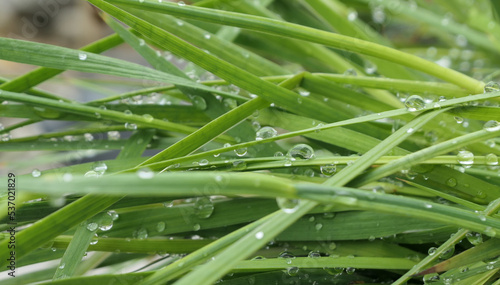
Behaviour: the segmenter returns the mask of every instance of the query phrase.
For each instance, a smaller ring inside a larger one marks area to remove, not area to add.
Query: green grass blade
[[[270,33],[281,36],[290,37],[333,47],[354,52],[357,52],[383,59],[419,70],[444,80],[462,87],[474,93],[479,93],[483,91],[484,84],[463,74],[443,67],[415,56],[390,48],[369,42],[349,37],[318,30],[298,25],[265,18],[217,10],[190,6],[181,6],[169,3],[159,3],[148,0],[141,3],[128,0],[111,0],[108,2],[126,5],[140,9],[147,9],[154,12],[161,12],[171,14],[179,17],[183,17],[249,29],[253,29],[263,32]]]

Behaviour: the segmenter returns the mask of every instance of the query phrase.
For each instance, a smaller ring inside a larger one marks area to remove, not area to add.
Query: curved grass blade
[[[181,6],[171,3],[164,2],[160,3],[149,0],[140,3],[128,0],[109,0],[110,3],[122,4],[140,9],[169,14],[181,17],[250,29],[285,37],[289,37],[319,44],[372,56],[413,68],[462,87],[473,93],[479,93],[483,91],[484,83],[478,81],[463,74],[447,68],[442,67],[436,64],[423,59],[394,49],[369,42],[302,26],[281,21],[248,15],[212,9],[190,6]]]

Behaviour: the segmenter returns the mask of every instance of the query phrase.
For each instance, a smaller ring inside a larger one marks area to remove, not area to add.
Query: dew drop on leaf
[[[484,93],[499,91],[500,91],[500,84],[496,82],[491,81],[487,83],[486,83],[484,87]]]
[[[31,173],[32,176],[36,178],[41,176],[41,171],[37,169],[34,169]]]
[[[457,160],[462,166],[466,167],[470,167],[474,162],[474,155],[472,152],[468,151],[459,151],[459,153],[457,155]]]
[[[289,214],[294,212],[298,209],[300,202],[300,200],[296,199],[292,199],[280,197],[277,197],[276,199],[278,207],[284,212]]]
[[[141,168],[135,173],[137,174],[139,178],[144,179],[150,179],[154,177],[154,171],[147,167],[143,167],[145,168]]]
[[[256,139],[257,141],[270,138],[277,136],[278,133],[277,132],[274,128],[266,126],[259,129],[256,133]]]
[[[314,157],[314,152],[313,148],[306,144],[297,144],[291,148],[287,154],[292,160],[306,160],[310,159]]]
[[[489,120],[491,121],[488,121],[484,124],[483,129],[487,131],[492,132],[500,130],[500,122],[493,120]]]
[[[424,109],[425,109],[426,105],[425,102],[421,96],[417,95],[412,95],[406,99],[405,103],[405,107],[406,107],[408,111],[412,112],[416,111],[420,111]]]

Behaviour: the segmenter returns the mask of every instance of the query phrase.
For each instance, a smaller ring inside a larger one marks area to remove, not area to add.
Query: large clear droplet
[[[36,178],[41,176],[41,171],[37,169],[34,169],[31,174],[32,174],[32,176]]]
[[[201,197],[197,198],[194,205],[195,213],[196,217],[201,219],[205,219],[209,218],[212,214],[214,210],[214,205],[210,199],[211,198],[205,197]]]
[[[80,54],[79,52],[78,58],[79,56],[79,60],[86,60],[87,58],[87,54],[86,54],[82,52]]]
[[[143,167],[145,168],[141,168],[135,173],[137,174],[139,178],[144,179],[150,179],[154,177],[154,171],[147,167]]]
[[[457,155],[457,160],[461,165],[470,167],[474,162],[474,155],[472,152],[468,151],[459,151],[459,152]]]
[[[296,199],[292,199],[286,198],[278,197],[276,198],[277,204],[282,211],[289,214],[294,212],[298,209],[300,200]]]
[[[406,99],[405,104],[406,107],[408,111],[412,112],[416,111],[420,111],[424,109],[425,109],[426,105],[424,100],[423,99],[423,98],[418,95],[412,95]]]
[[[483,129],[490,132],[496,131],[500,130],[500,122],[493,120],[489,120],[491,121],[488,121],[484,124]]]
[[[94,222],[90,222],[92,223],[88,223],[86,227],[89,231],[96,231],[98,227],[98,224]]]
[[[95,162],[92,166],[92,169],[99,175],[103,175],[106,171],[108,168],[106,164],[104,162],[100,161],[99,162]]]
[[[489,166],[494,166],[498,165],[498,158],[496,154],[490,153],[485,156],[486,164]]]
[[[267,127],[263,127],[257,131],[256,136],[256,140],[261,140],[271,138],[277,136],[278,133],[277,132],[274,128],[266,126]]]
[[[194,107],[198,110],[205,110],[207,108],[207,104],[205,100],[205,99],[200,96],[194,96],[192,99],[192,103]]]
[[[138,229],[135,233],[134,231],[134,237],[138,239],[147,239],[148,237],[148,233],[147,229],[143,228]]]
[[[241,157],[246,155],[247,153],[247,148],[238,148],[240,149],[235,149],[234,151],[237,156]]]
[[[486,84],[485,83],[484,89],[484,93],[499,91],[500,91],[500,87],[499,83],[491,81]]]
[[[324,175],[329,177],[333,175],[336,171],[336,164],[329,164],[321,166],[320,167],[321,173]]]
[[[287,154],[292,160],[303,159],[301,160],[306,160],[310,159],[314,157],[314,152],[313,148],[306,144],[298,144],[291,148]]]
[[[108,140],[119,140],[120,138],[120,132],[116,131],[109,131],[107,134]]]

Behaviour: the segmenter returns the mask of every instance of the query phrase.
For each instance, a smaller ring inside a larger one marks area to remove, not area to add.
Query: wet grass
[[[211,0],[173,3],[165,1],[88,0],[115,33],[79,50],[0,37],[0,59],[40,66],[18,78],[0,79],[1,116],[19,118],[19,122],[2,128],[0,150],[6,153],[41,151],[35,159],[8,159],[7,170],[16,174],[16,264],[19,277],[3,280],[1,284],[117,284],[497,284],[500,189],[498,160],[500,128],[499,87],[499,26],[495,1],[370,1],[309,0],[297,1],[233,1]],[[58,75],[68,70],[107,75],[104,80],[76,77],[62,83],[100,96],[98,100],[82,103],[68,97],[36,88],[43,82],[60,82]],[[149,67],[100,54],[125,44],[149,63]],[[69,126],[37,135],[10,136],[30,125],[53,121],[70,122]],[[8,196],[2,196],[0,256],[9,256]],[[39,265],[28,273],[21,266]]]

